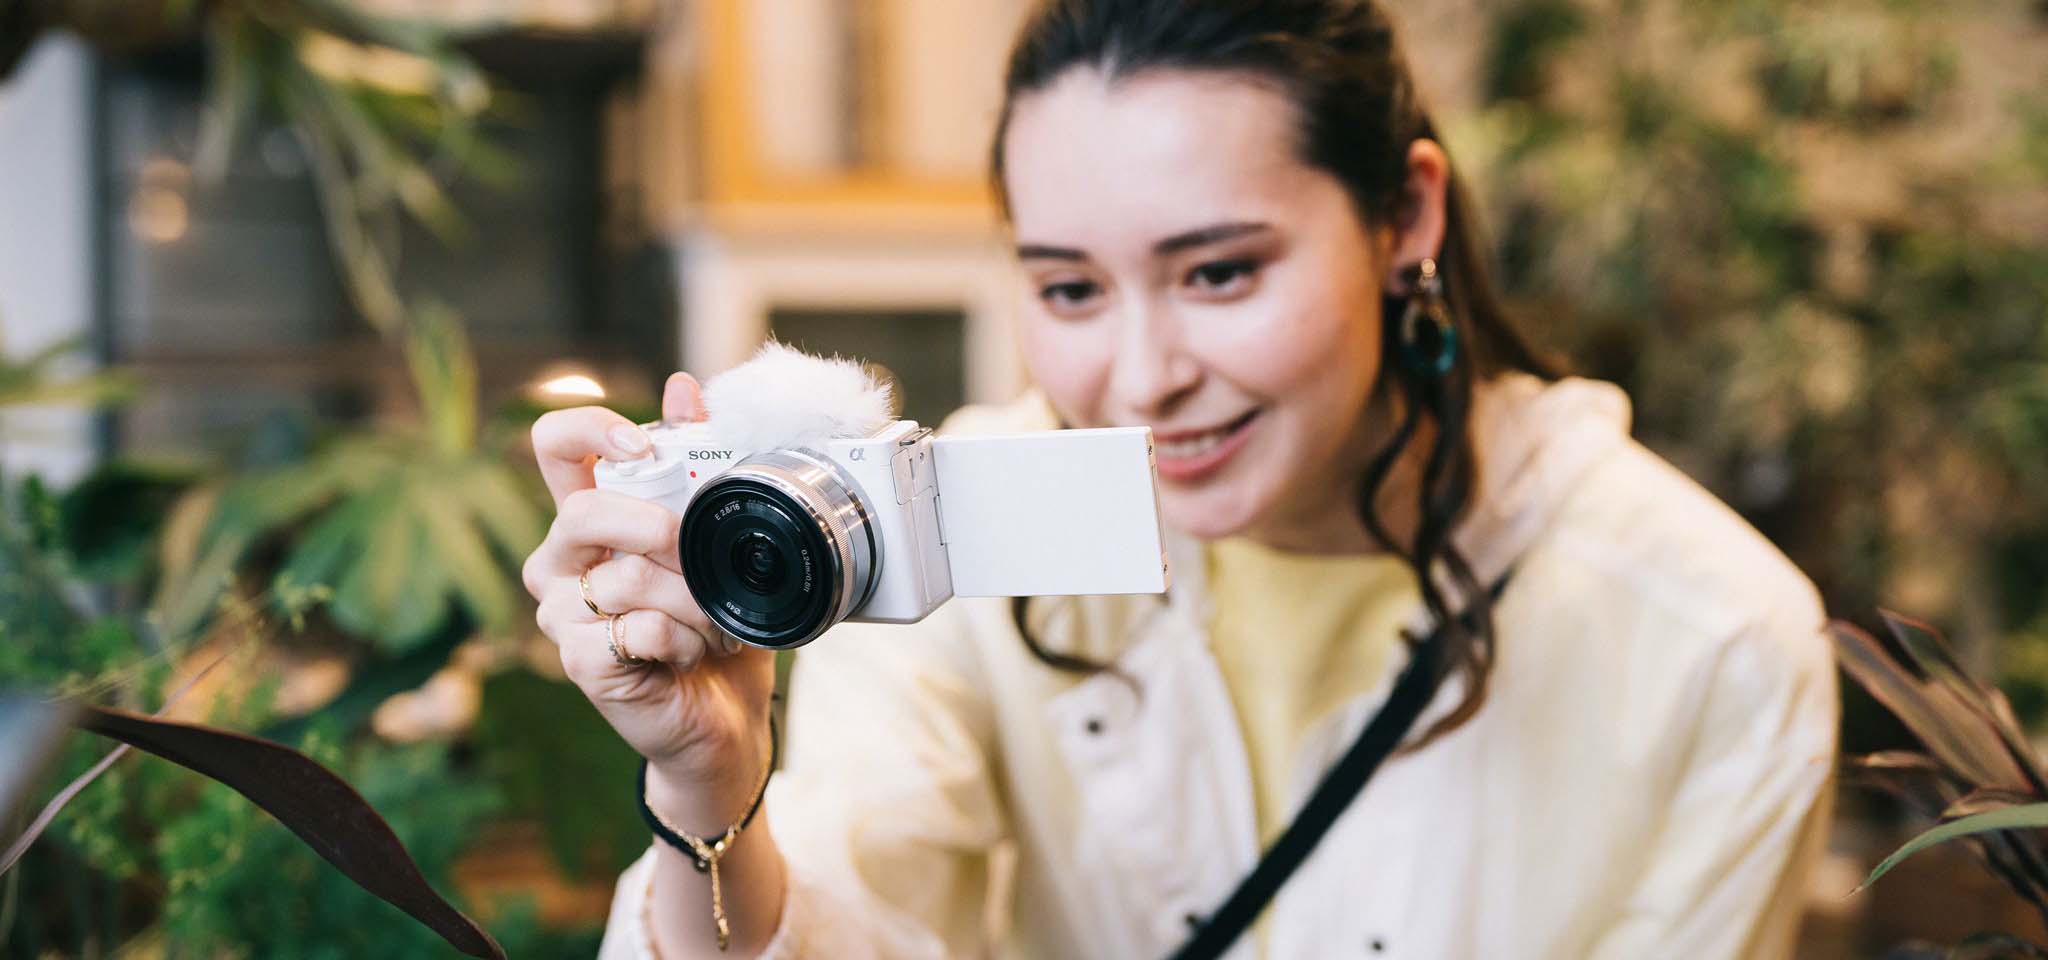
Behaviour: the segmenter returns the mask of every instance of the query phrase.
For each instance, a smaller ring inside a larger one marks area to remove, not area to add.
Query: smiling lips
[[[1170,481],[1189,482],[1200,479],[1216,471],[1243,445],[1249,434],[1247,428],[1256,418],[1260,411],[1255,409],[1222,426],[1201,431],[1160,434],[1155,437],[1156,461],[1159,477]]]

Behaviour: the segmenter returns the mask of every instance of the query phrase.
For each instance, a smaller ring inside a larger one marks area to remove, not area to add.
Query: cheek
[[[1101,406],[1115,347],[1102,334],[1103,323],[1086,324],[1061,321],[1046,316],[1028,316],[1020,320],[1019,345],[1031,381],[1043,391],[1051,404],[1072,427],[1093,426],[1105,423]]]
[[[1192,524],[1208,535],[1237,532],[1295,504],[1323,498],[1330,483],[1348,485],[1352,479],[1337,477],[1359,465],[1338,462],[1358,426],[1380,368],[1377,303],[1363,298],[1364,291],[1325,286],[1288,299],[1287,305],[1212,341],[1206,356],[1210,367],[1264,405],[1270,418],[1259,448],[1230,483],[1190,493],[1190,503],[1173,504],[1176,524],[1188,530]]]
[[[1331,289],[1278,304],[1259,322],[1240,323],[1212,338],[1207,352],[1210,367],[1244,389],[1294,415],[1311,415],[1319,419],[1343,419],[1355,412],[1351,406],[1368,392],[1378,369],[1377,310],[1345,291]]]

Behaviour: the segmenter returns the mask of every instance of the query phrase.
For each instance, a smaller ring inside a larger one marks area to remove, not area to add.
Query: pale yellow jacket
[[[1807,578],[1735,513],[1628,436],[1628,400],[1615,386],[1579,378],[1547,383],[1519,374],[1474,416],[1486,435],[1479,499],[1456,539],[1485,583],[1513,564],[1514,575],[1497,609],[1498,652],[1484,709],[1449,737],[1386,763],[1276,900],[1267,917],[1270,957],[1746,959],[1789,955],[1801,911],[1803,882],[1825,833],[1839,707],[1822,606]],[[1209,619],[1198,543],[1174,536],[1169,596],[1034,600],[1033,629],[1049,648],[1116,660],[1138,689],[1111,675],[1075,679],[1029,657],[1001,600],[955,600],[917,626],[843,624],[796,657],[784,769],[772,781],[767,815],[790,867],[791,888],[770,956],[1160,958],[1184,940],[1190,916],[1215,909],[1258,859],[1254,803],[1240,729],[1204,632]],[[1397,652],[1384,680],[1313,728],[1294,761],[1297,803],[1378,706],[1404,655]],[[649,958],[640,911],[653,858],[645,855],[619,879],[602,960]],[[1046,404],[1035,395],[1007,408],[962,410],[946,426],[965,433],[1051,426]],[[1460,700],[1455,681],[1442,690],[1417,730]],[[1257,949],[1246,936],[1233,958]]]

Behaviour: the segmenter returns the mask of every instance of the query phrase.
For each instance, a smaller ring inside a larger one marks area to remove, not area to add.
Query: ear
[[[1409,145],[1406,181],[1390,227],[1392,234],[1391,254],[1387,262],[1388,275],[1382,280],[1389,292],[1405,293],[1407,285],[1401,273],[1426,258],[1440,259],[1447,223],[1447,200],[1449,160],[1442,146],[1432,139],[1418,138]]]

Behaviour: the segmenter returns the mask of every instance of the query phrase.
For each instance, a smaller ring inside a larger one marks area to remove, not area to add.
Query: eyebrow
[[[1164,256],[1253,233],[1272,229],[1270,224],[1262,222],[1226,222],[1182,232],[1162,239],[1154,244],[1153,253],[1158,256]],[[1087,261],[1088,255],[1080,249],[1033,243],[1020,243],[1015,250],[1019,259],[1047,259],[1080,262]]]
[[[1153,250],[1156,255],[1164,256],[1253,233],[1271,229],[1270,225],[1262,222],[1226,222],[1180,233],[1163,239],[1155,244]]]

